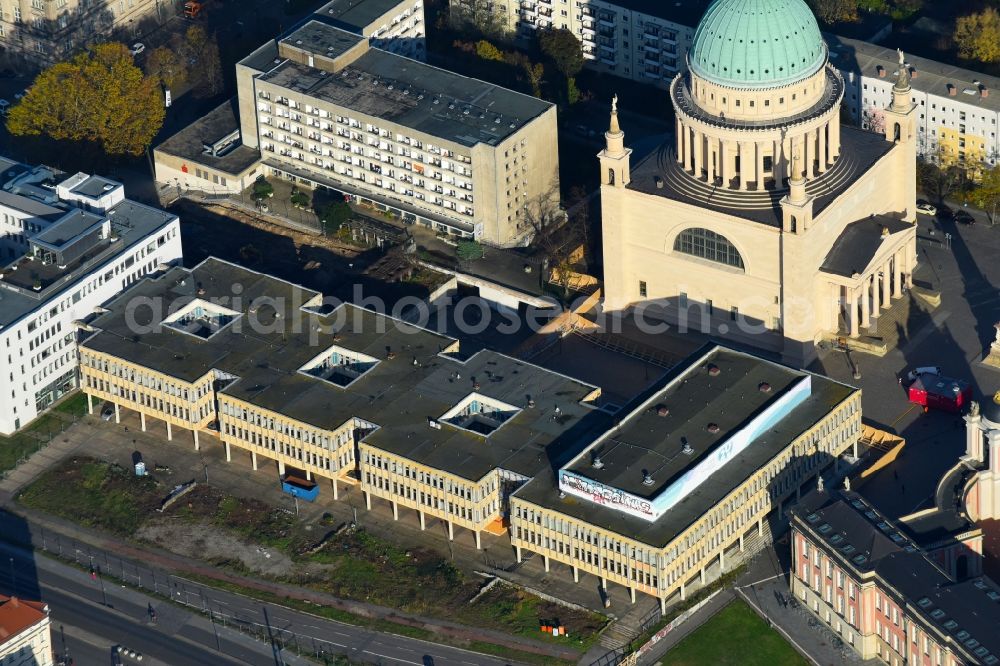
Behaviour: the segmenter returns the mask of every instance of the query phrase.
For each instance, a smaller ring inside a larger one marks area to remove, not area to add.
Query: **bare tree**
[[[573,214],[569,214],[559,205],[558,186],[552,186],[526,204],[524,210],[525,219],[532,229],[531,246],[541,253],[550,275],[554,277],[554,282],[561,288],[563,301],[568,301],[575,271],[574,252],[582,242],[586,253],[588,237],[589,210],[585,200],[573,208]]]

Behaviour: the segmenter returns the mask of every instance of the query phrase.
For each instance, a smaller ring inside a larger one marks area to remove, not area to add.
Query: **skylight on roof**
[[[203,339],[208,339],[241,317],[241,313],[211,302],[199,298],[193,300],[183,307],[163,320],[164,325],[177,331]]]
[[[932,618],[939,620],[947,614],[943,610],[939,609],[934,609],[930,614]]]
[[[337,345],[333,345],[311,360],[298,371],[304,374],[322,380],[343,388],[350,386],[362,376],[379,364],[379,360],[365,354],[344,348]]]
[[[830,537],[830,542],[835,546],[840,544],[845,538],[839,534],[835,534]]]
[[[986,593],[989,598],[994,601],[1000,601],[1000,593],[994,590],[991,590]]]
[[[856,549],[853,545],[849,544],[847,544],[841,548],[841,550],[845,555],[849,555],[855,551]]]
[[[489,436],[522,410],[519,408],[473,391],[453,408],[441,416],[439,420],[465,430],[484,436]]]
[[[821,534],[825,534],[829,533],[832,529],[832,528],[828,523],[824,523],[817,528],[818,530]]]
[[[922,608],[929,608],[932,604],[931,600],[927,597],[923,597],[917,600],[917,605]]]
[[[867,559],[865,555],[861,554],[855,556],[852,560],[854,563],[859,565],[864,563]]]
[[[960,641],[965,641],[971,637],[971,634],[965,630],[961,630],[956,634],[956,638]]]
[[[807,523],[808,521],[811,525],[819,521],[820,517],[817,513],[812,513],[806,516]]]
[[[943,623],[944,628],[950,631],[955,630],[958,626],[958,622],[952,619],[950,619]]]

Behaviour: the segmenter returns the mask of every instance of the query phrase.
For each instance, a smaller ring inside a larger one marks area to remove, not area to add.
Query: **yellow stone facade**
[[[675,137],[634,166],[614,109],[604,151],[600,152],[605,311],[640,310],[647,317],[779,352],[791,363],[807,363],[814,355],[814,344],[826,337],[857,337],[909,286],[916,263],[916,115],[908,80],[898,80],[886,118],[882,147],[875,136],[839,126],[844,83],[839,72],[827,65],[800,81],[770,89],[734,89],[690,74],[677,76],[670,90],[676,117]],[[838,264],[847,264],[840,247],[856,247],[866,225],[882,224],[882,233],[865,240],[864,260],[846,270],[827,266],[839,251]]]

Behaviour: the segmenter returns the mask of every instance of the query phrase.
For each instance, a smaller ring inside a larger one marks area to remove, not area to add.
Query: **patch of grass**
[[[777,632],[772,629],[746,604],[737,600],[730,604],[668,652],[662,662],[666,666],[700,666],[704,664],[720,666],[804,666],[808,663]]]
[[[53,514],[87,526],[97,527],[122,536],[132,536],[153,509],[158,508],[161,498],[157,482],[150,476],[136,477],[133,472],[118,465],[87,458],[76,458],[65,462],[44,474],[20,494],[19,501],[26,506]]]

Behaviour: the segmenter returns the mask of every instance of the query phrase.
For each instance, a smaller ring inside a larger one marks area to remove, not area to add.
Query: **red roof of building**
[[[6,642],[10,637],[18,635],[46,618],[48,614],[48,605],[42,602],[22,600],[16,597],[10,597],[0,594],[0,644]]]

